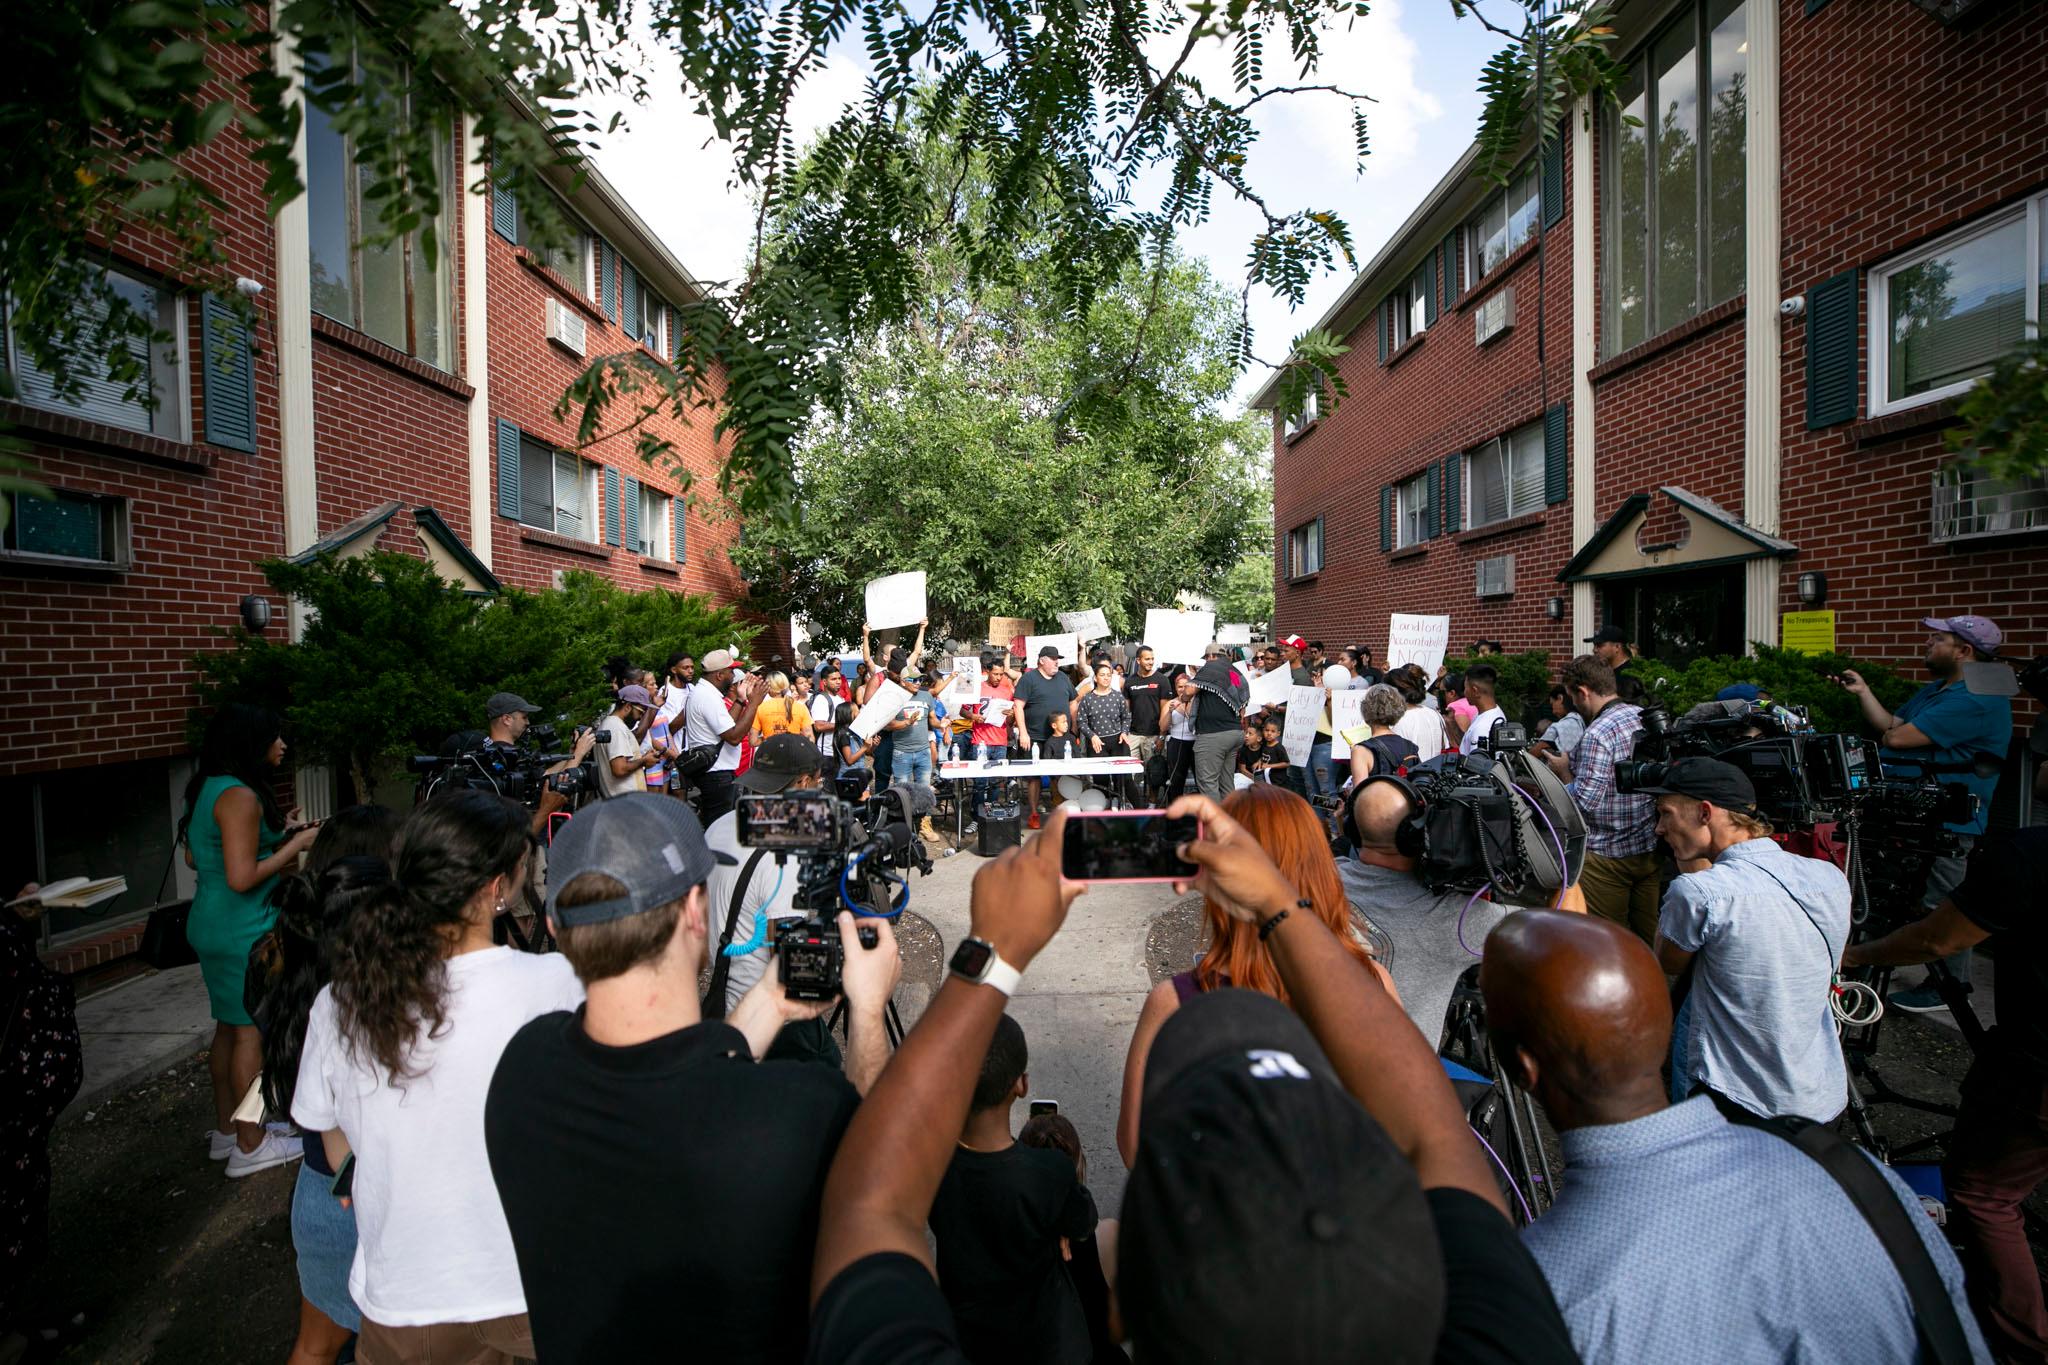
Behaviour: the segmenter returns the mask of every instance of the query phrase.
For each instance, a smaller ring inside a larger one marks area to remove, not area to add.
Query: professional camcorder
[[[573,758],[572,752],[554,752],[559,737],[553,725],[530,725],[523,744],[516,749],[490,743],[482,731],[463,731],[449,737],[439,754],[414,755],[406,760],[406,769],[420,778],[415,803],[422,803],[443,789],[489,790],[537,810],[543,790],[554,790],[574,804],[579,797],[600,791],[595,764],[603,760],[602,746],[607,738],[601,730],[597,734],[598,756],[552,774],[547,771]]]
[[[1398,783],[1410,796],[1413,812],[1397,833],[1397,849],[1416,859],[1418,880],[1435,892],[1489,888],[1497,901],[1527,904],[1549,903],[1562,888],[1576,881],[1585,855],[1585,823],[1581,812],[1547,765],[1527,752],[1527,732],[1521,724],[1501,721],[1473,755],[1449,753],[1406,769],[1402,775],[1375,775],[1365,780]],[[1360,842],[1349,802],[1344,813],[1347,836]]]
[[[908,873],[929,874],[932,862],[915,833],[916,812],[912,790],[898,785],[855,803],[843,800],[832,790],[817,788],[740,796],[737,806],[737,835],[741,846],[771,852],[779,863],[793,855],[798,859],[800,877],[795,902],[804,918],[778,921],[774,930],[779,979],[791,999],[824,1000],[839,994],[845,951],[835,917],[842,907],[859,916],[894,918],[908,902]],[[859,930],[863,946],[873,947],[877,938],[871,925]]]

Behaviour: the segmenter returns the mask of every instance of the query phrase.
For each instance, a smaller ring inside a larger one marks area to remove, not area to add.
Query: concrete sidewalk
[[[65,1122],[83,1115],[103,1096],[121,1092],[144,1078],[181,1062],[208,1044],[215,1027],[200,968],[196,964],[136,977],[79,1001],[76,1013],[83,1043],[84,1081],[79,1093],[58,1121]]]

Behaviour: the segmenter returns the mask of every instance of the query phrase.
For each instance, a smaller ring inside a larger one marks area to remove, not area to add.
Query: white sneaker
[[[256,1148],[245,1153],[238,1148],[227,1157],[226,1173],[229,1178],[240,1178],[264,1170],[284,1165],[304,1157],[302,1140],[268,1129]]]
[[[209,1159],[215,1161],[225,1161],[237,1148],[236,1134],[232,1131],[209,1130],[204,1136],[208,1144]]]

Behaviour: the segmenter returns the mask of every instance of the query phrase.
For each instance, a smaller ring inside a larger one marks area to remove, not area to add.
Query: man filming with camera
[[[496,758],[509,766],[518,764],[522,755],[522,747],[530,727],[530,715],[541,709],[514,693],[502,691],[491,695],[486,704],[488,731],[484,747]],[[530,824],[535,836],[544,836],[549,818],[568,806],[568,799],[551,783],[542,785]],[[582,762],[592,744],[591,736],[581,736],[570,757],[547,768],[546,775],[551,777]]]
[[[1545,761],[1567,785],[1587,824],[1586,854],[1581,881],[1589,911],[1633,929],[1647,944],[1653,940],[1658,917],[1660,872],[1656,846],[1656,814],[1650,796],[1619,791],[1614,780],[1614,763],[1631,758],[1641,727],[1641,707],[1618,696],[1615,670],[1595,656],[1580,655],[1565,666],[1560,679],[1573,707],[1587,723],[1576,752],[1568,761],[1561,753],[1545,754]]]
[[[1923,618],[1921,624],[1930,632],[1924,650],[1925,665],[1934,679],[1893,713],[1879,701],[1859,674],[1845,669],[1838,681],[1858,699],[1866,723],[1881,734],[1880,760],[1886,775],[1963,784],[1978,798],[1972,818],[1945,826],[1962,844],[1958,854],[1933,859],[1921,905],[1933,911],[1964,877],[1969,849],[1986,830],[1998,774],[2011,742],[2012,720],[2009,699],[1973,693],[1965,684],[1965,665],[1995,660],[2003,635],[1997,624],[1979,615]],[[1932,982],[1891,995],[1888,1006],[1920,1014],[1946,1008]],[[1970,987],[1970,950],[1966,948],[1944,961],[1967,993]],[[1990,775],[1980,775],[1975,768],[1981,758],[1989,758]]]
[[[613,710],[600,721],[598,729],[602,754],[598,767],[599,786],[606,799],[647,790],[645,772],[662,763],[665,755],[657,748],[649,747],[644,750],[638,735],[639,722],[652,710],[652,701],[645,687],[637,683],[619,688]]]
[[[1834,967],[1849,936],[1851,896],[1846,876],[1831,863],[1790,853],[1770,838],[1770,826],[1758,817],[1753,783],[1738,767],[1716,759],[1690,756],[1671,763],[1638,790],[1655,798],[1658,831],[1685,872],[1674,880],[1663,899],[1655,948],[1659,963],[1670,976],[1693,975],[1677,1028],[1682,1050],[1675,1060],[1674,1090],[1682,1094],[1707,1092],[1726,1114],[1738,1109],[1761,1119],[1793,1114],[1822,1124],[1834,1120],[1846,1105],[1848,1079],[1831,1007]]]

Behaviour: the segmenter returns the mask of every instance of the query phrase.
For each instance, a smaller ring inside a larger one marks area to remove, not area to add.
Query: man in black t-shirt
[[[799,1061],[758,1063],[785,1023],[819,1016],[830,1003],[790,1002],[771,971],[722,1022],[700,1022],[698,982],[707,944],[706,878],[719,861],[687,804],[644,792],[613,799],[571,820],[550,849],[548,914],[562,951],[588,989],[583,1009],[536,1017],[508,1043],[492,1081],[483,1118],[491,1167],[516,1252],[534,1341],[541,1360],[571,1363],[689,1359],[778,1362],[799,1356],[805,1336],[804,1295],[825,1171],[863,1091],[888,1058],[882,1016],[898,971],[893,936],[881,920],[874,950],[861,948],[852,916],[840,916],[849,1022],[848,1077]]]
[[[1547,1283],[1509,1225],[1499,1188],[1433,1051],[1395,1003],[1310,909],[1249,834],[1211,801],[1191,795],[1168,810],[1201,821],[1202,836],[1184,850],[1219,903],[1256,925],[1298,1013],[1258,992],[1225,989],[1198,996],[1163,1025],[1147,1060],[1139,1142],[1123,1207],[1117,1295],[1138,1360],[1560,1362],[1577,1360]],[[923,1225],[1008,994],[1063,921],[1080,885],[1061,879],[1059,850],[1066,814],[1055,810],[1042,836],[984,866],[973,880],[969,933],[943,985],[851,1123],[832,1168],[821,1213],[809,1359],[816,1365],[955,1365],[968,1359],[930,1266]]]
[[[1015,1143],[1010,1127],[1011,1108],[1028,1093],[1026,1041],[1020,1025],[1005,1013],[983,1062],[959,1145],[936,1194],[928,1220],[937,1243],[938,1279],[950,1305],[965,1354],[978,1365],[1088,1365],[1092,1345],[1080,1299],[1064,1268],[1061,1241],[1092,1237],[1098,1220],[1093,1200],[1078,1180],[1074,1162],[1062,1152]]]
[[[1077,692],[1074,682],[1059,666],[1061,655],[1057,647],[1049,644],[1040,648],[1036,668],[1024,674],[1014,686],[1019,747],[1028,753],[1030,746],[1037,745],[1043,750],[1050,736],[1051,717],[1056,713],[1068,716],[1070,725]],[[1040,782],[1034,777],[1025,783],[1029,828],[1040,828],[1039,802]]]
[[[1131,753],[1149,764],[1162,749],[1162,719],[1165,704],[1173,697],[1169,674],[1157,668],[1155,653],[1149,645],[1140,644],[1135,653],[1135,669],[1126,677],[1124,690],[1131,712]],[[1145,783],[1146,796],[1149,801],[1154,783]]]
[[[2048,827],[2030,826],[1978,843],[1969,858],[1965,879],[1927,916],[1879,939],[1847,948],[1843,968],[1934,962],[1997,936],[1994,989],[2000,1006],[1998,1025],[1964,1077],[1958,1122],[1947,1138],[1943,1172],[1950,1200],[1951,1228],[1963,1254],[1966,1286],[1995,1357],[2002,1359],[2039,1359],[2048,1353],[2048,1307],[2044,1307],[2042,1283],[2024,1232],[2022,1204],[2048,1175],[2048,983],[2048,928],[2040,913],[2040,888],[2048,879]],[[2036,774],[2036,793],[2048,798],[2048,762]]]

